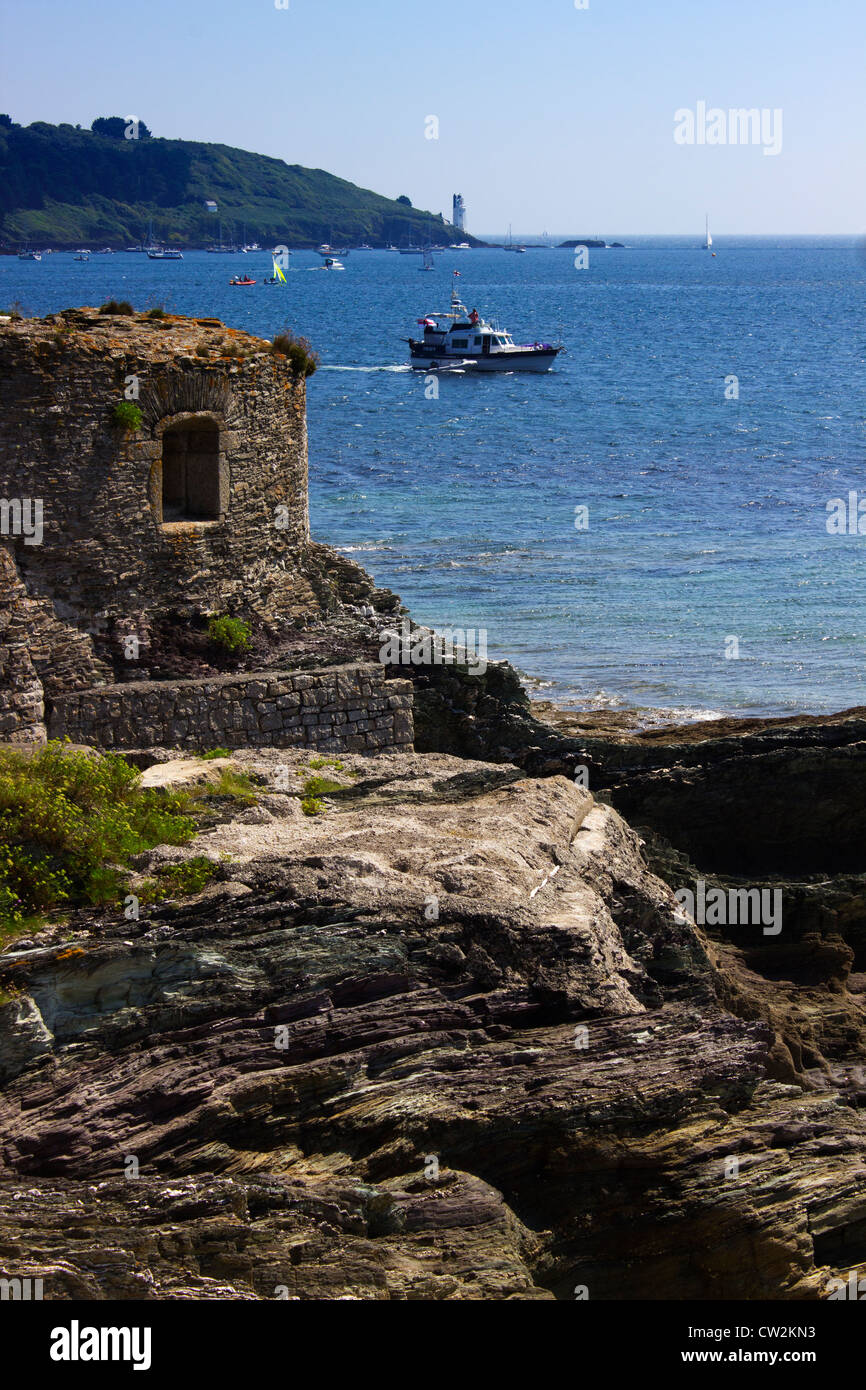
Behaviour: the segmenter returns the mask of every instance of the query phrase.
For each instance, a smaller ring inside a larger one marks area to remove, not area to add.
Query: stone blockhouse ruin
[[[305,376],[268,343],[209,319],[117,314],[78,308],[44,318],[0,321],[0,740],[44,739],[60,701],[67,695],[137,678],[125,662],[147,652],[151,632],[158,621],[202,621],[203,615],[225,614],[275,623],[313,603],[313,591],[304,576],[309,548]]]

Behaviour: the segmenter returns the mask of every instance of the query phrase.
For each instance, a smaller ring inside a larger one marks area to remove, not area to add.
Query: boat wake
[[[318,370],[323,371],[371,373],[378,372],[405,373],[412,371],[412,367],[407,364],[363,366],[353,366],[322,364]]]

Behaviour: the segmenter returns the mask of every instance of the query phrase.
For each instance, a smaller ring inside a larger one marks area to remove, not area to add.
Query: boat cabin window
[[[479,347],[482,343],[482,337],[476,336],[474,340],[474,346]]]
[[[162,522],[186,520],[220,520],[220,506],[219,427],[213,420],[204,419],[200,421],[188,420],[165,429],[162,442]]]
[[[464,349],[468,348],[468,339],[462,339],[452,338],[452,346],[455,348]]]

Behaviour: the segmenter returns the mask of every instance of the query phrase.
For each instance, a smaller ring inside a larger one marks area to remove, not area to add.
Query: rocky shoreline
[[[526,743],[523,764],[570,762],[569,774],[437,751],[344,756],[323,816],[304,817],[297,796],[309,755],[297,750],[233,750],[230,760],[260,787],[256,806],[226,816],[187,848],[152,851],[152,858],[211,857],[219,875],[197,898],[157,906],[132,923],[114,913],[76,912],[68,923],[2,951],[0,969],[17,994],[0,1011],[0,1239],[6,1275],[42,1277],[51,1298],[574,1299],[820,1299],[862,1259],[866,1234],[866,976],[863,972],[864,883],[854,873],[806,884],[780,941],[700,929],[681,915],[671,887],[699,870],[653,827],[681,797],[684,823],[719,798],[712,789],[738,767],[745,795],[753,769],[778,768],[779,801],[806,761],[837,751],[857,764],[864,748],[859,714],[694,740],[574,738],[535,723],[530,709],[521,716],[540,744]],[[194,780],[205,767],[166,749],[141,754],[146,778]],[[596,793],[573,783],[576,752],[590,760]],[[609,803],[634,806],[639,835]],[[508,672],[492,673],[493,692],[510,687]]]

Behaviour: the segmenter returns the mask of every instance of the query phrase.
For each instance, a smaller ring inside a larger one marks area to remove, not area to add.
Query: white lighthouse
[[[465,205],[464,200],[461,194],[458,193],[453,195],[452,214],[452,224],[462,232],[465,230]]]

